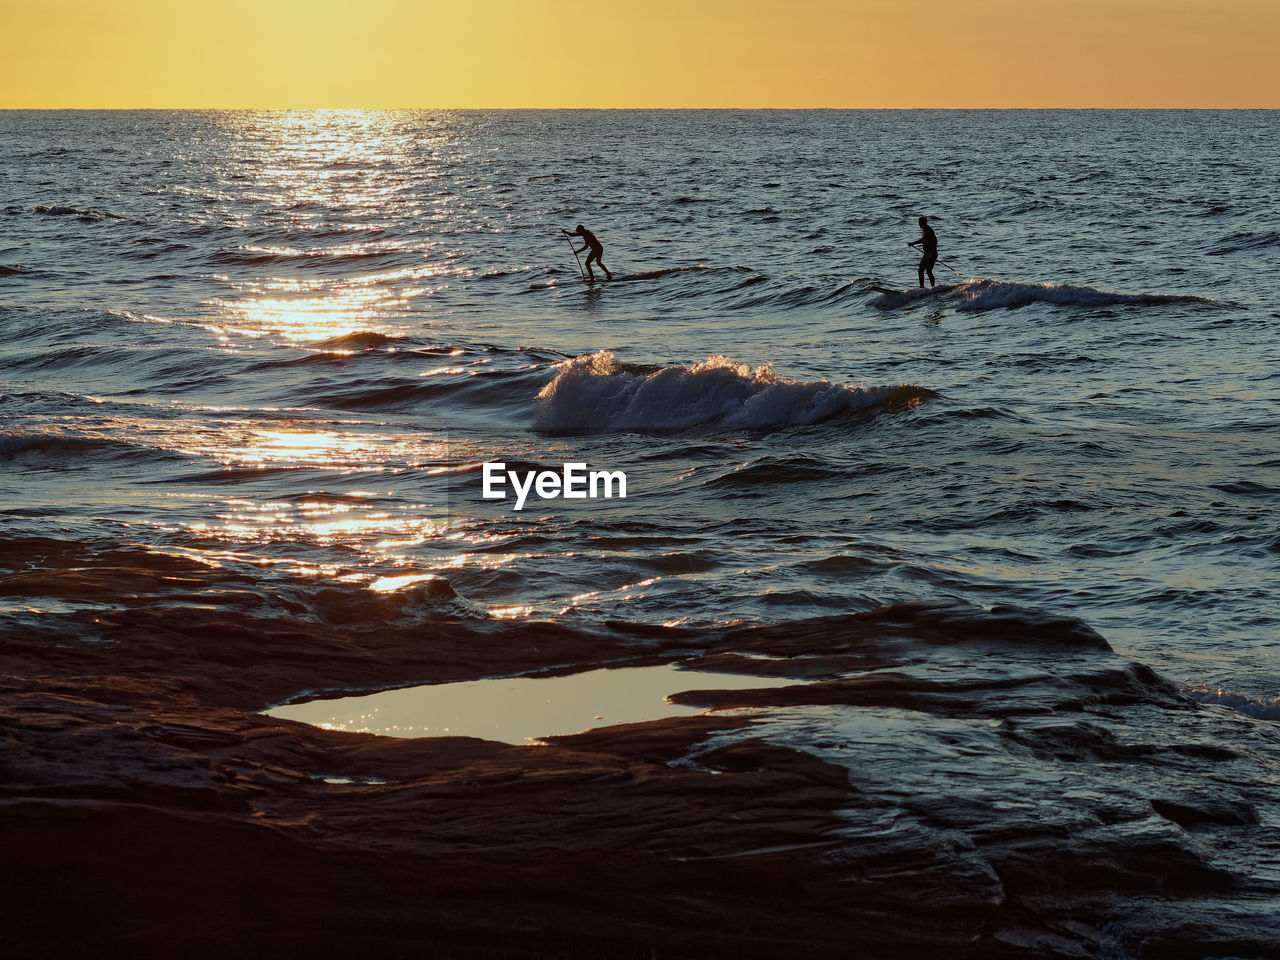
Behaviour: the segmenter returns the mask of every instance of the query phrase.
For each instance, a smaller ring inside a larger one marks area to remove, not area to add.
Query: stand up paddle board
[[[890,288],[874,284],[870,289],[881,294],[898,296],[907,295],[921,296],[930,294],[947,292],[956,288],[955,284],[944,284],[926,288],[916,287],[901,289]]]

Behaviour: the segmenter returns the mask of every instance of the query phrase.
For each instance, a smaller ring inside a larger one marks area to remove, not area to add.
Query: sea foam
[[[706,425],[723,429],[753,429],[812,424],[837,415],[891,403],[911,404],[932,395],[927,389],[911,385],[873,387],[847,386],[825,380],[801,381],[778,377],[770,365],[754,367],[718,355],[690,366],[641,367],[622,363],[607,350],[575,358],[562,365],[556,377],[538,393],[536,427],[552,432],[675,431]]]

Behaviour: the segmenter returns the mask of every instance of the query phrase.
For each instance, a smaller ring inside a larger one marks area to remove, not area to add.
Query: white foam
[[[691,366],[679,365],[650,370],[627,367],[607,350],[571,359],[538,395],[536,426],[543,430],[605,432],[622,430],[675,431],[703,425],[735,430],[813,424],[839,413],[856,411],[897,399],[908,401],[929,395],[923,388],[906,385],[867,388],[841,385],[826,380],[798,381],[778,377],[770,365],[753,367],[716,355]]]

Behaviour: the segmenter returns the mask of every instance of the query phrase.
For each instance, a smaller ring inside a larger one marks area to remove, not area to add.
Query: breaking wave
[[[724,429],[754,429],[813,424],[841,414],[889,404],[911,405],[933,395],[931,391],[915,385],[852,387],[824,380],[803,381],[780,378],[769,365],[754,368],[717,355],[690,366],[645,367],[623,364],[607,350],[571,359],[537,396],[536,428],[550,432],[677,431],[699,426],[712,426]]]

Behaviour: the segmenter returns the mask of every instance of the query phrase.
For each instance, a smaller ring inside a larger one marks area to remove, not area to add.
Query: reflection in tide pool
[[[688,690],[741,690],[795,685],[797,680],[679,669],[673,663],[655,666],[591,670],[564,676],[511,677],[401,688],[368,695],[282,705],[266,712],[271,716],[308,723],[328,729],[406,737],[469,736],[520,745],[541,737],[576,733],[587,729],[701,713],[703,709],[669,702],[665,697]]]

